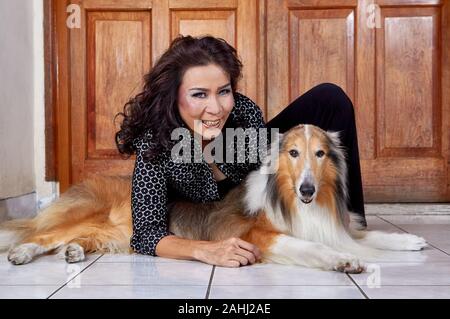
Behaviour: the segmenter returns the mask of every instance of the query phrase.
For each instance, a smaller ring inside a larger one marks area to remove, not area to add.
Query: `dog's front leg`
[[[380,231],[361,231],[351,230],[351,234],[360,244],[368,246],[374,248],[388,250],[405,251],[415,251],[420,250],[427,246],[426,240],[423,238],[412,234],[402,233],[388,233]]]
[[[265,251],[264,259],[270,262],[285,264],[293,264],[315,268],[320,268],[326,270],[334,270],[347,273],[362,273],[365,269],[365,265],[353,255],[339,252],[323,244],[303,240],[285,235],[280,234],[275,239],[270,247]]]

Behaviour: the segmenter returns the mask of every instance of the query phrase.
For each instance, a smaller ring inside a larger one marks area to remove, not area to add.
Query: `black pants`
[[[341,131],[340,137],[342,142],[346,149],[347,155],[349,199],[348,208],[353,212],[365,217],[364,202],[361,175],[355,116],[352,102],[342,89],[338,86],[330,83],[323,83],[313,88],[304,94],[300,96],[290,104],[274,118],[267,123],[267,128],[278,128],[281,134],[299,124],[311,124],[319,127],[326,131]]]

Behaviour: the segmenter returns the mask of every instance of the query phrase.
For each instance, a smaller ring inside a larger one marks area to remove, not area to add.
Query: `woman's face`
[[[234,100],[229,75],[220,67],[214,64],[210,64],[205,66],[197,66],[188,68],[184,74],[178,93],[178,106],[180,114],[183,120],[190,129],[199,134],[206,140],[210,140],[219,135],[234,105]]]

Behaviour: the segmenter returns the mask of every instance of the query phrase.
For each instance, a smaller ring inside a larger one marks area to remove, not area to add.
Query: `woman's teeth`
[[[218,127],[220,123],[220,118],[219,120],[213,121],[208,121],[204,120],[202,121],[205,126],[209,128],[214,127]]]

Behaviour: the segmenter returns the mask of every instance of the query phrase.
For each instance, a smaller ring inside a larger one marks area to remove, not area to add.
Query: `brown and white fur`
[[[169,229],[177,235],[184,238],[202,240],[217,240],[239,237],[258,246],[263,254],[262,262],[289,264],[353,273],[358,273],[366,269],[362,260],[369,260],[379,255],[382,250],[420,250],[427,245],[424,239],[413,235],[356,230],[348,222],[355,218],[347,209],[347,197],[345,152],[340,145],[338,133],[326,132],[312,125],[299,125],[280,136],[279,140],[271,145],[270,152],[259,169],[249,174],[245,182],[230,191],[223,200],[209,203],[176,202],[169,206]],[[111,253],[130,253],[129,242],[132,232],[131,209],[130,205],[131,183],[129,178],[99,176],[74,186],[61,196],[55,203],[31,220],[10,221],[0,226],[0,249],[13,246],[7,258],[14,264],[26,264],[38,255],[59,250],[68,263],[84,260],[84,254],[92,252]],[[278,167],[270,173],[272,167]]]

